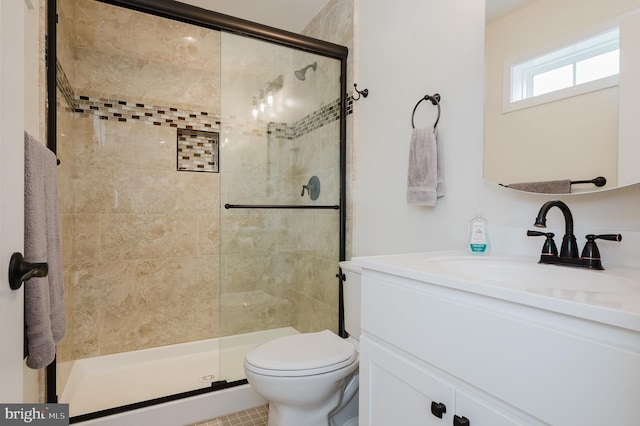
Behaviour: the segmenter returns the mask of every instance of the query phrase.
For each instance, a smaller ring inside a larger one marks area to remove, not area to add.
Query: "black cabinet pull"
[[[453,424],[455,426],[470,426],[470,420],[463,416],[454,415]]]
[[[442,403],[438,402],[432,401],[431,406],[431,413],[435,416],[439,418],[442,418],[444,413],[446,413],[446,405]]]

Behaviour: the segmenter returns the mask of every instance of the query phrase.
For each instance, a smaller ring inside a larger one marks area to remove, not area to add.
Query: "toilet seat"
[[[269,376],[290,377],[310,376],[334,371],[348,366],[357,361],[358,354],[354,345],[328,330],[315,333],[306,333],[283,337],[267,342],[247,354],[245,361],[245,368],[255,373]]]

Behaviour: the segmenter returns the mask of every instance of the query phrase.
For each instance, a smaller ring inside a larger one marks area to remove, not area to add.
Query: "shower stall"
[[[345,183],[346,48],[273,29],[171,1],[48,0],[57,10],[55,41],[56,98],[55,131],[49,145],[59,158],[58,176],[68,332],[57,352],[54,391],[60,403],[69,403],[72,419],[83,420],[172,399],[245,384],[243,354],[260,343],[282,335],[328,329],[340,334],[340,287],[338,261],[344,259]]]

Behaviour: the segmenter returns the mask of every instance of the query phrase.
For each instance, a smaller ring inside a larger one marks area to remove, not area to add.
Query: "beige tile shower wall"
[[[291,325],[303,332],[327,329],[337,330],[338,283],[336,278],[339,243],[339,213],[334,210],[299,210],[235,209],[222,211],[222,242],[221,335],[230,335]],[[313,131],[293,139],[276,138],[272,133],[266,137],[229,132],[223,134],[221,147],[224,160],[221,164],[224,183],[222,194],[224,203],[241,204],[338,204],[339,192],[339,121],[332,121]],[[315,201],[300,196],[302,187],[313,174],[321,179],[320,198]],[[248,121],[244,130],[260,126],[260,122]]]
[[[336,259],[338,255],[338,213],[334,211],[317,212],[305,211],[276,211],[255,209],[243,212],[223,213],[222,242],[222,274],[221,335],[230,335],[291,325],[303,332],[327,329],[337,330],[337,303],[338,299]]]
[[[65,289],[64,296],[65,310],[67,325],[65,338],[57,345],[57,359],[61,361],[57,368],[56,377],[57,393],[61,394],[67,382],[73,363],[62,363],[62,361],[69,361],[73,359],[71,355],[73,351],[74,331],[73,303],[74,291],[73,287],[69,285],[70,279],[70,270],[72,266],[73,250],[72,238],[69,232],[73,223],[73,215],[66,214],[64,210],[60,210],[60,226],[62,239],[61,243]],[[73,122],[72,113],[64,111],[58,104],[57,121],[58,139],[57,158],[71,158],[72,147],[68,144],[60,144],[60,140],[70,133],[73,128]],[[59,195],[62,195],[65,188],[72,188],[73,183],[72,178],[71,167],[58,167],[58,175]],[[58,101],[63,99],[59,90],[57,96]]]
[[[300,242],[300,251],[296,258],[295,279],[294,277],[292,323],[298,331],[307,332],[328,329],[338,332],[338,282],[336,277],[339,248],[339,236],[326,230],[337,230],[339,226],[338,212],[329,212],[308,214],[304,223],[303,238]],[[339,133],[339,122],[337,121],[303,136],[296,142],[300,148],[296,152],[300,159],[292,182],[308,179],[308,174],[316,174],[320,179],[322,188],[319,201],[323,204],[338,204],[339,198],[339,141],[336,137]],[[347,85],[350,92],[353,80],[353,0],[330,0],[323,10],[308,24],[302,33],[320,39],[347,46],[349,49]],[[353,155],[352,114],[347,116],[347,158],[349,166],[347,172],[347,200],[347,259],[351,256],[351,209],[352,180],[351,159]],[[318,90],[323,87],[325,83],[318,85]]]
[[[251,209],[223,209],[221,213],[222,224],[221,229],[221,335],[231,335],[291,325],[293,257],[294,241],[297,231],[292,217],[277,210]],[[222,190],[222,203],[241,204],[277,204],[282,201],[282,182],[277,171],[267,159],[273,157],[273,147],[266,135],[266,123],[252,120],[244,120],[238,130],[223,126],[221,149],[221,174],[224,184]]]
[[[296,329],[302,332],[310,332],[328,329],[338,332],[338,296],[337,263],[339,240],[339,236],[336,231],[339,224],[339,214],[335,211],[328,211],[323,213],[300,215],[299,218],[304,229],[299,242],[300,248],[295,257],[292,323]]]
[[[345,46],[350,50],[347,60],[347,89],[349,93],[353,92],[353,83],[359,83],[358,89],[367,88],[366,82],[353,81],[356,74],[354,31],[354,0],[329,0],[327,4],[309,23],[302,32],[306,35]],[[353,198],[355,182],[355,163],[354,158],[357,154],[357,148],[354,143],[353,130],[353,117],[357,112],[358,103],[367,101],[362,99],[353,103],[353,113],[347,116],[347,224],[346,259],[350,259],[354,254],[352,249],[354,237],[353,232],[353,213],[354,207]]]
[[[71,207],[63,215],[63,224],[75,234],[65,250],[71,263],[67,270],[70,293],[82,293],[72,305],[74,322],[70,359],[169,343],[172,336],[191,341],[190,332],[218,330],[217,297],[223,299],[222,335],[290,325],[293,317],[301,330],[337,329],[337,212],[316,212],[224,211],[225,225],[218,227],[217,209],[197,214],[183,207],[200,203],[189,198],[185,189],[200,185],[197,177],[177,179],[164,169],[163,155],[148,156],[148,167],[139,170],[136,158],[159,147],[137,130],[152,127],[136,123],[103,123],[86,118],[73,118],[69,139],[73,134],[73,149],[67,154],[75,166],[66,172],[71,190],[60,203]],[[206,34],[191,33],[197,42],[188,41],[184,28],[142,15],[133,19],[111,6],[86,0],[59,0],[72,4],[73,16],[80,28],[74,36],[70,81],[78,94],[174,106],[219,113],[219,42]],[[323,202],[333,184],[328,170],[338,162],[324,158],[327,147],[313,142],[327,139],[322,128],[300,138],[295,144],[281,143],[281,148],[267,147],[266,125],[256,129],[244,125],[241,137],[232,138],[222,157],[221,166],[231,177],[222,202],[248,202],[300,202],[300,186],[313,174],[323,175]],[[333,100],[320,78],[299,82],[292,73],[309,61],[305,54],[285,66],[283,96],[295,85],[304,85],[306,102],[288,110],[280,96],[278,115],[272,120],[291,123]],[[210,288],[201,288],[203,277],[186,275],[193,267],[217,279],[218,229],[225,229],[222,242],[232,241],[221,263],[222,273],[231,283],[218,291],[217,282]],[[271,69],[251,87],[244,78],[241,85],[249,98],[280,73]],[[242,117],[251,109],[243,107],[225,116],[222,125],[253,122]],[[134,144],[113,145],[103,134],[119,134],[118,126],[130,126],[123,130]],[[249,66],[241,54],[239,69],[249,74],[266,68]],[[205,264],[189,264],[194,250]],[[269,63],[281,66],[282,58],[271,54]],[[112,277],[119,283],[110,290],[103,284]],[[182,315],[183,322],[167,319],[167,313]],[[210,61],[216,71],[207,73],[204,64]],[[92,143],[76,143],[76,134],[85,133],[79,139]],[[332,39],[336,35],[328,32],[318,38]],[[140,177],[140,187],[127,185]],[[313,248],[317,244],[326,246],[322,253]],[[187,224],[197,220],[197,230]],[[186,290],[194,293],[194,300],[189,299]],[[134,244],[123,249],[124,240]],[[248,143],[249,151],[238,149]],[[207,58],[201,64],[193,58]],[[319,60],[320,69],[329,66]],[[314,169],[304,166],[311,160]],[[152,196],[139,199],[138,193]]]
[[[283,47],[244,37],[223,34],[221,43],[223,48],[222,79],[227,95],[222,100],[222,108],[225,116],[221,125],[220,164],[222,180],[222,204],[278,204],[286,202],[286,184],[275,164],[280,155],[267,132],[267,121],[286,122],[292,114],[292,108],[287,101],[294,69],[291,65],[292,51]],[[284,211],[259,209],[222,209],[221,262],[221,335],[231,335],[291,325],[293,256],[296,231],[294,217]],[[281,74],[283,85],[275,97],[273,107],[267,109],[255,120],[251,114],[253,99]],[[255,52],[249,56],[245,52]]]
[[[91,0],[65,0],[75,2],[75,72],[71,81],[78,94],[113,99],[134,99],[140,103],[171,106],[215,113],[220,113],[220,32],[129,10]]]
[[[338,331],[338,282],[336,276],[339,251],[339,212],[334,210],[305,210],[292,214],[297,237],[291,241],[293,265],[292,288],[292,325],[301,332],[309,332],[327,329]],[[287,195],[285,202],[300,204],[339,205],[339,121],[334,121],[292,140],[274,139],[270,140],[271,146],[278,146],[277,155],[272,155],[270,163],[282,183],[282,193]],[[306,193],[304,198],[299,197],[302,186],[314,175],[319,178],[321,185],[320,197],[312,202]]]
[[[224,76],[224,87],[233,93],[245,93],[230,99],[223,99],[225,115],[233,110],[242,123],[243,133],[224,125],[221,140],[221,167],[223,179],[223,203],[242,204],[339,204],[339,120],[313,115],[335,102],[339,95],[337,84],[340,70],[335,61],[306,53],[273,50],[271,46],[264,67],[250,67],[251,72],[237,71]],[[304,332],[331,329],[337,332],[338,312],[338,282],[336,278],[339,241],[339,213],[333,210],[289,210],[245,209],[222,211],[222,334],[226,335],[291,325]],[[284,85],[275,99],[285,101],[255,120],[250,117],[251,94],[276,75],[282,75]],[[300,195],[303,186],[313,174],[320,178],[322,188],[319,199],[314,201]],[[235,52],[254,47],[248,39],[230,40],[223,35],[223,45]],[[316,72],[309,71],[306,81],[296,79],[292,71],[317,60],[319,66]],[[236,53],[223,65],[238,70],[245,70],[247,60]],[[267,126],[266,136],[263,128],[267,121],[288,124],[290,133],[285,136],[273,132],[274,125]],[[237,48],[231,49],[232,42],[241,44]]]
[[[57,30],[57,59],[62,65],[65,70],[67,77],[73,81],[75,68],[74,63],[74,56],[76,40],[74,25],[76,21],[76,4],[77,0],[57,0],[58,23]]]
[[[58,359],[62,361],[218,336],[219,270],[219,174],[176,172],[176,129],[129,122],[108,121],[59,112],[58,145],[61,216],[66,287],[66,304],[69,321],[68,334],[60,346]],[[219,33],[118,8],[91,0],[58,0],[58,58],[76,94],[182,108],[219,113]]]
[[[63,344],[61,361],[214,337],[218,336],[219,272],[219,174],[180,172],[175,170],[176,132],[174,128],[91,119],[74,116],[65,120],[65,136],[59,143],[61,201],[63,248],[71,331]]]
[[[329,0],[326,5],[308,24],[301,32],[306,35],[348,47],[351,55],[354,43],[354,0]]]
[[[337,260],[339,255],[339,213],[335,210],[309,210],[298,216],[300,223],[299,239],[296,243],[295,267],[292,322],[295,328],[302,332],[309,332],[328,329],[338,332],[338,281],[336,277],[338,270]],[[296,165],[293,169],[290,181],[294,184],[294,191],[307,181],[310,176],[317,175],[321,183],[321,189],[319,197],[314,203],[325,205],[339,205],[339,121],[334,121],[293,141],[299,148]]]

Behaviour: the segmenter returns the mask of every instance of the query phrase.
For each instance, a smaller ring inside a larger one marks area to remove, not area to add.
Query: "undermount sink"
[[[586,269],[536,263],[535,260],[503,256],[475,257],[477,256],[449,256],[429,257],[423,260],[423,264],[428,272],[486,284],[502,286],[506,285],[519,287],[528,291],[560,290],[590,292],[602,292],[611,293],[628,291],[631,286],[637,288],[640,284],[640,276],[634,276],[634,271],[614,270],[599,271]]]

